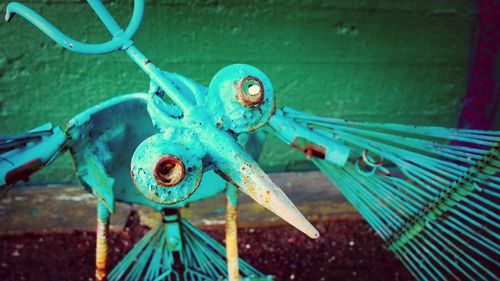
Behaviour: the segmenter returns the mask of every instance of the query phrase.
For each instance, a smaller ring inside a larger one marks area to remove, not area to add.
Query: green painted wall
[[[476,20],[474,1],[441,1],[427,0],[401,1],[347,0],[325,1],[316,0],[302,1],[271,0],[250,4],[245,1],[158,1],[148,1],[143,23],[135,39],[137,46],[161,68],[186,75],[206,85],[222,66],[233,63],[249,63],[263,70],[272,79],[276,92],[278,106],[288,105],[303,111],[360,120],[455,126],[459,116],[461,100],[465,93],[471,35]],[[10,134],[25,131],[45,122],[61,125],[78,112],[116,95],[148,89],[148,78],[122,53],[100,56],[86,56],[68,52],[57,46],[21,18],[14,18],[12,23],[0,23],[0,134]],[[73,37],[93,42],[104,41],[110,37],[85,2],[78,0],[24,1]],[[309,167],[303,156],[274,140],[268,140],[260,162],[267,171]],[[36,183],[74,181],[69,157],[64,157],[32,180]],[[108,2],[108,7],[124,26],[131,13],[131,1]],[[2,2],[0,9],[3,14],[7,5]]]

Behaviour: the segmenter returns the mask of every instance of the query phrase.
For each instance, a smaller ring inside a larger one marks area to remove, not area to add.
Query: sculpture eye
[[[209,86],[205,105],[209,108],[213,115],[214,124],[219,128],[239,134],[254,131],[262,126],[267,122],[274,111],[275,107],[275,100],[272,85],[268,77],[261,71],[253,66],[241,64],[233,64],[225,67],[216,73]]]
[[[175,204],[188,198],[198,187],[202,178],[203,168],[202,159],[204,155],[200,145],[195,139],[180,139],[170,135],[160,134],[156,134],[143,141],[135,150],[131,162],[131,175],[134,183],[138,191],[151,201],[162,204]]]
[[[153,170],[153,174],[155,179],[158,184],[167,187],[174,186],[181,182],[184,177],[185,173],[185,167],[181,159],[175,156],[169,154],[165,154],[160,157],[157,162]]]
[[[238,92],[237,97],[239,102],[243,105],[247,107],[252,107],[260,105],[263,102],[265,93],[263,83],[258,78],[251,76],[247,76],[241,80],[238,85]]]

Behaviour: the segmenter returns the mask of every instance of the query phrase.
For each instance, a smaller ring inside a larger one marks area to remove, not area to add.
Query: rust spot
[[[242,164],[241,169],[243,171],[244,171],[248,168],[251,168],[251,166],[247,163],[246,162]]]
[[[107,274],[106,269],[97,268],[96,271],[96,276],[95,276],[97,281],[103,281],[107,280]]]
[[[266,204],[270,204],[271,202],[271,193],[268,189],[265,193],[265,197],[264,199]]]
[[[227,262],[228,268],[229,280],[239,280],[238,252],[237,233],[237,205],[233,205],[230,200],[226,200],[226,244]]]
[[[185,175],[185,168],[183,163],[181,159],[180,159],[175,156],[169,154],[165,154],[160,157],[157,162],[153,170],[153,174],[156,181],[159,185],[166,186],[172,186],[176,185],[181,182]]]
[[[263,102],[265,93],[264,91],[264,87],[262,83],[258,78],[251,76],[247,76],[240,80],[237,86],[238,93],[237,98],[240,103],[246,107],[253,107],[259,105]]]
[[[295,138],[291,144],[291,146],[305,153],[307,158],[315,157],[321,159],[325,159],[326,151],[324,147],[311,143],[308,141],[304,139],[300,138]]]
[[[30,161],[15,169],[10,171],[6,174],[5,179],[7,184],[13,184],[20,180],[27,181],[28,181],[30,176],[34,173],[39,170],[44,166],[43,162],[39,159],[35,159],[35,160]]]
[[[97,281],[103,281],[107,280],[107,274],[108,252],[108,248],[109,226],[109,217],[105,218],[98,217],[97,223],[96,236],[96,267],[95,276]]]
[[[257,197],[258,194],[256,190],[252,184],[248,176],[247,175],[243,175],[242,177],[244,186],[246,187],[247,191],[249,196],[253,198]]]

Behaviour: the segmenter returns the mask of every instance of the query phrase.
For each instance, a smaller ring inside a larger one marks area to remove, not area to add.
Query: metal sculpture
[[[101,280],[217,280],[221,279],[238,280],[240,274],[252,281],[272,279],[237,258],[236,230],[237,194],[238,189],[312,238],[320,235],[286,196],[259,167],[249,151],[255,149],[254,140],[263,131],[304,152],[338,187],[413,274],[418,279],[477,278],[486,280],[499,278],[489,266],[498,266],[498,220],[499,156],[500,132],[493,132],[354,122],[314,116],[287,108],[276,110],[272,86],[268,78],[259,69],[246,65],[230,65],[217,72],[207,88],[181,75],[160,70],[135,47],[132,39],[142,19],[144,4],[142,0],[135,0],[132,18],[126,29],[122,30],[99,0],[87,0],[90,5],[113,36],[109,42],[98,44],[86,44],[68,37],[42,17],[22,4],[12,3],[7,6],[6,21],[16,14],[26,19],[57,43],[70,51],[86,54],[101,54],[122,50],[152,79],[149,92],[120,96],[84,111],[69,121],[65,131],[46,125],[25,134],[0,138],[0,185],[4,194],[18,180],[24,180],[67,150],[72,154],[81,186],[96,197],[98,204],[96,259],[96,279]],[[107,241],[110,215],[116,201],[146,205],[163,212],[163,221],[144,236],[117,266],[107,275]],[[179,216],[178,208],[225,191],[227,199],[226,249]],[[483,257],[481,261],[474,260],[474,254]],[[247,152],[244,148],[246,143],[251,144]]]

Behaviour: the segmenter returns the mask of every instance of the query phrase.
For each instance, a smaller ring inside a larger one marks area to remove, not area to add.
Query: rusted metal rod
[[[238,249],[237,240],[237,206],[238,196],[237,189],[233,184],[228,184],[226,192],[226,227],[225,231],[226,235],[226,250],[228,270],[228,281],[238,281],[239,279]]]
[[[96,243],[96,271],[95,273],[97,281],[103,281],[107,280],[107,260],[108,248],[107,241],[108,243],[109,230],[110,214],[102,201],[98,200],[97,207],[97,220]]]

